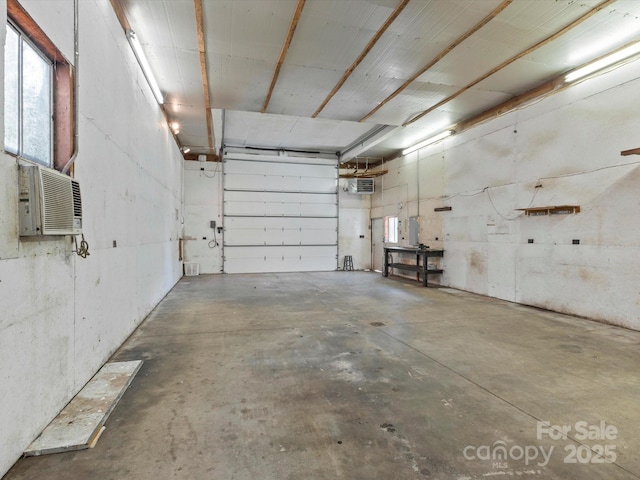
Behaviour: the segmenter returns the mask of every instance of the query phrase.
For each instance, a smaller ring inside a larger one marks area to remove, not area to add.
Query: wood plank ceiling
[[[470,125],[474,118],[491,117],[493,109],[516,105],[519,97],[533,90],[525,99],[556,89],[555,79],[586,62],[640,38],[640,1],[632,0],[110,0],[140,40],[165,98],[164,108],[169,121],[181,125],[176,139],[194,154],[217,154],[221,145],[335,152],[345,152],[345,158],[393,158],[400,150],[448,127]]]

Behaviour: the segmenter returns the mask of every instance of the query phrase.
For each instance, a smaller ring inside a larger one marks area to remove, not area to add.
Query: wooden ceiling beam
[[[129,23],[120,0],[110,0],[112,7],[121,26],[125,32],[131,29],[131,27]]]
[[[359,120],[359,122],[365,121],[373,115],[380,109],[403,91],[420,76],[441,60],[455,48],[479,30],[506,8],[514,0],[505,0],[497,7],[469,30],[459,37],[452,43],[438,54],[428,63],[415,73],[408,79],[390,95],[381,102],[372,110]]]
[[[206,59],[206,51],[204,31],[204,20],[203,15],[202,0],[194,0],[195,15],[200,67],[202,81],[204,93],[205,107],[205,116],[206,120],[209,151],[214,153],[214,146],[213,129],[211,117],[211,105],[209,85],[208,74]]]
[[[297,6],[291,21],[286,39],[284,43],[278,60],[276,66],[269,89],[261,110],[261,113],[266,113],[271,97],[279,76],[280,71],[285,59],[302,12],[306,0],[298,0]]]
[[[564,75],[561,75],[533,88],[526,92],[510,99],[494,107],[488,109],[473,117],[463,120],[451,127],[454,131],[458,134],[472,127],[484,122],[505,114],[528,103],[565,88],[568,86],[564,81]]]
[[[378,41],[389,27],[406,7],[410,0],[402,0],[380,28],[378,30],[363,50],[349,68],[344,73],[340,79],[322,103],[314,113],[311,118],[316,118],[355,70],[373,48]]]
[[[479,83],[493,75],[519,59],[544,46],[563,35],[589,18],[604,8],[615,2],[617,0],[605,0],[580,17],[556,32],[530,47],[507,60],[448,97],[437,103],[419,114],[403,124],[403,126],[409,125],[422,118],[438,108],[456,98]]]

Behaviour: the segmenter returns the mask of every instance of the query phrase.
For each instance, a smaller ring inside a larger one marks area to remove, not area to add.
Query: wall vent
[[[82,203],[79,183],[75,180],[54,170],[40,166],[32,165],[21,165],[19,173],[19,201],[20,235],[25,236],[56,235],[73,235],[82,233]]]
[[[374,184],[375,186],[374,178],[356,178],[349,181],[349,194],[374,194]]]

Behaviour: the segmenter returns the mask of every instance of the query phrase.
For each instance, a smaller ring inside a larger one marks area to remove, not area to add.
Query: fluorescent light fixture
[[[413,152],[428,145],[432,144],[441,140],[448,137],[455,132],[452,130],[446,130],[438,134],[428,138],[414,145],[403,150],[402,153],[403,156]]]
[[[152,91],[154,96],[159,104],[163,104],[164,102],[163,96],[157,83],[153,75],[149,64],[145,56],[140,43],[135,32],[132,30],[127,30],[126,35],[132,49],[147,81]]]
[[[183,148],[183,154],[186,154],[190,152],[192,150],[188,147],[184,147],[186,148]]]
[[[613,65],[634,55],[640,53],[640,42],[636,42],[613,53],[605,56],[571,72],[565,76],[565,82],[569,83],[589,75],[606,67]]]

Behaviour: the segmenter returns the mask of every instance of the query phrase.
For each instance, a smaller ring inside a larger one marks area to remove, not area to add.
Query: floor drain
[[[371,322],[370,325],[378,327],[385,326],[385,323],[381,322]]]

